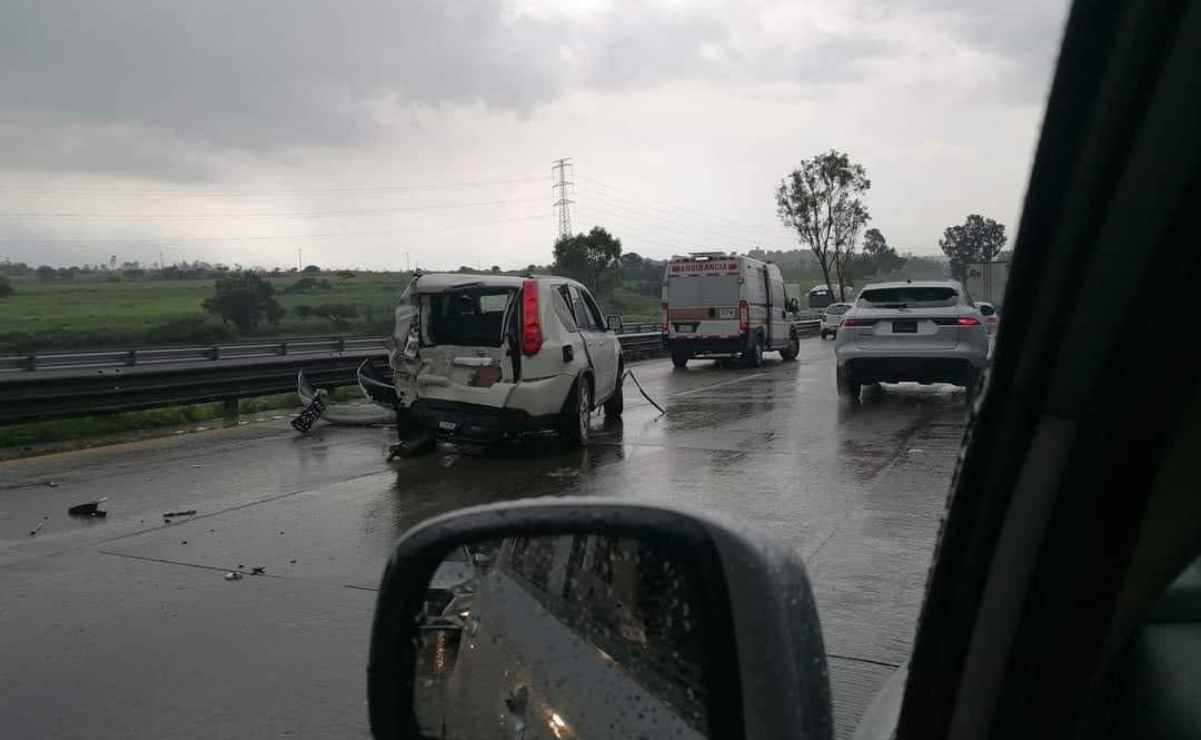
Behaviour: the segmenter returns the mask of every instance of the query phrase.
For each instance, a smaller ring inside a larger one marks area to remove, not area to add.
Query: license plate
[[[439,421],[439,428],[446,431],[453,431],[457,428],[457,424],[453,422],[447,421]]]
[[[736,317],[736,309],[731,307],[727,308],[719,308],[719,317],[723,319],[732,319]]]
[[[693,323],[687,324],[676,324],[675,327],[677,332],[691,333],[696,331],[697,324]]]
[[[892,322],[893,333],[917,333],[917,320],[898,320]]]

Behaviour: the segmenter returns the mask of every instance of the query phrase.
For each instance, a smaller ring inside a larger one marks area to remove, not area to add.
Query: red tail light
[[[981,322],[973,316],[962,316],[957,318],[956,323],[960,326],[980,326]]]
[[[662,332],[668,332],[669,328],[669,304],[666,302],[661,302],[661,318],[660,327]]]
[[[749,306],[747,300],[741,300],[739,303],[739,330],[743,332],[747,331],[749,327]]]
[[[522,350],[524,355],[533,355],[540,351],[543,343],[543,337],[540,325],[539,315],[538,288],[537,282],[531,279],[523,281],[522,296]]]
[[[847,327],[858,327],[873,326],[875,323],[875,319],[865,318],[848,318],[843,319],[840,324],[840,328]]]

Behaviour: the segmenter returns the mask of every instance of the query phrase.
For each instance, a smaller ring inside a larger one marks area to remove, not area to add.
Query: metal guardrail
[[[216,402],[235,403],[237,399],[295,392],[297,372],[302,369],[315,387],[332,388],[357,384],[357,368],[366,358],[386,362],[387,354],[383,337],[325,338],[252,343],[211,347],[143,348],[139,349],[40,354],[35,361],[35,371],[15,370],[0,373],[0,425],[126,412],[166,406]],[[627,324],[619,338],[627,357],[646,357],[663,353],[662,338],[656,324]],[[812,330],[797,323],[798,332],[817,334],[818,322],[812,322]]]

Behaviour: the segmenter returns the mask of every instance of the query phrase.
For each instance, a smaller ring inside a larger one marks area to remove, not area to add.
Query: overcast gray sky
[[[573,157],[574,230],[603,224],[621,238],[626,250],[657,257],[699,248],[793,248],[796,240],[775,220],[773,191],[782,176],[801,159],[836,147],[868,169],[872,222],[900,250],[935,254],[942,229],[977,211],[1015,228],[1066,11],[1066,0],[834,0],[803,2],[649,0],[641,2],[502,0],[316,2],[301,0],[114,1],[8,0],[0,5],[0,259],[57,264],[123,261],[194,260],[270,266],[312,262],[330,266],[383,268],[523,265],[549,262],[555,232],[550,169],[553,158]]]

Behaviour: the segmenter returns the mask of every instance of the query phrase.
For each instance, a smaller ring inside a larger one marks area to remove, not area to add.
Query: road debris
[[[390,462],[397,458],[408,458],[434,449],[436,445],[436,439],[434,434],[427,430],[420,430],[407,438],[390,446],[386,461]]]
[[[54,488],[59,487],[60,484],[58,482],[51,480],[53,481],[48,481],[46,485],[49,487]]]
[[[305,433],[309,432],[314,424],[326,412],[326,405],[320,396],[314,398],[310,404],[295,418],[290,422],[292,427],[301,433]]]
[[[265,574],[265,566],[254,566],[251,570],[251,574],[256,576]]]
[[[190,510],[185,510],[169,512],[163,514],[163,518],[176,518],[188,516],[193,516],[197,514],[197,510],[189,509]]]
[[[36,536],[41,530],[44,527],[45,521],[43,521],[38,523],[38,524],[34,529],[30,531],[29,536]]]
[[[80,504],[74,505],[68,508],[68,515],[73,517],[98,518],[103,518],[107,516],[107,512],[99,508],[101,504],[107,501],[107,497],[103,497],[97,500]]]
[[[623,377],[628,377],[633,381],[643,397],[663,415],[666,413],[664,409],[650,397],[630,370],[627,369]]]
[[[226,581],[235,581],[243,579],[243,576],[240,572],[231,571],[226,573],[224,577]]]

